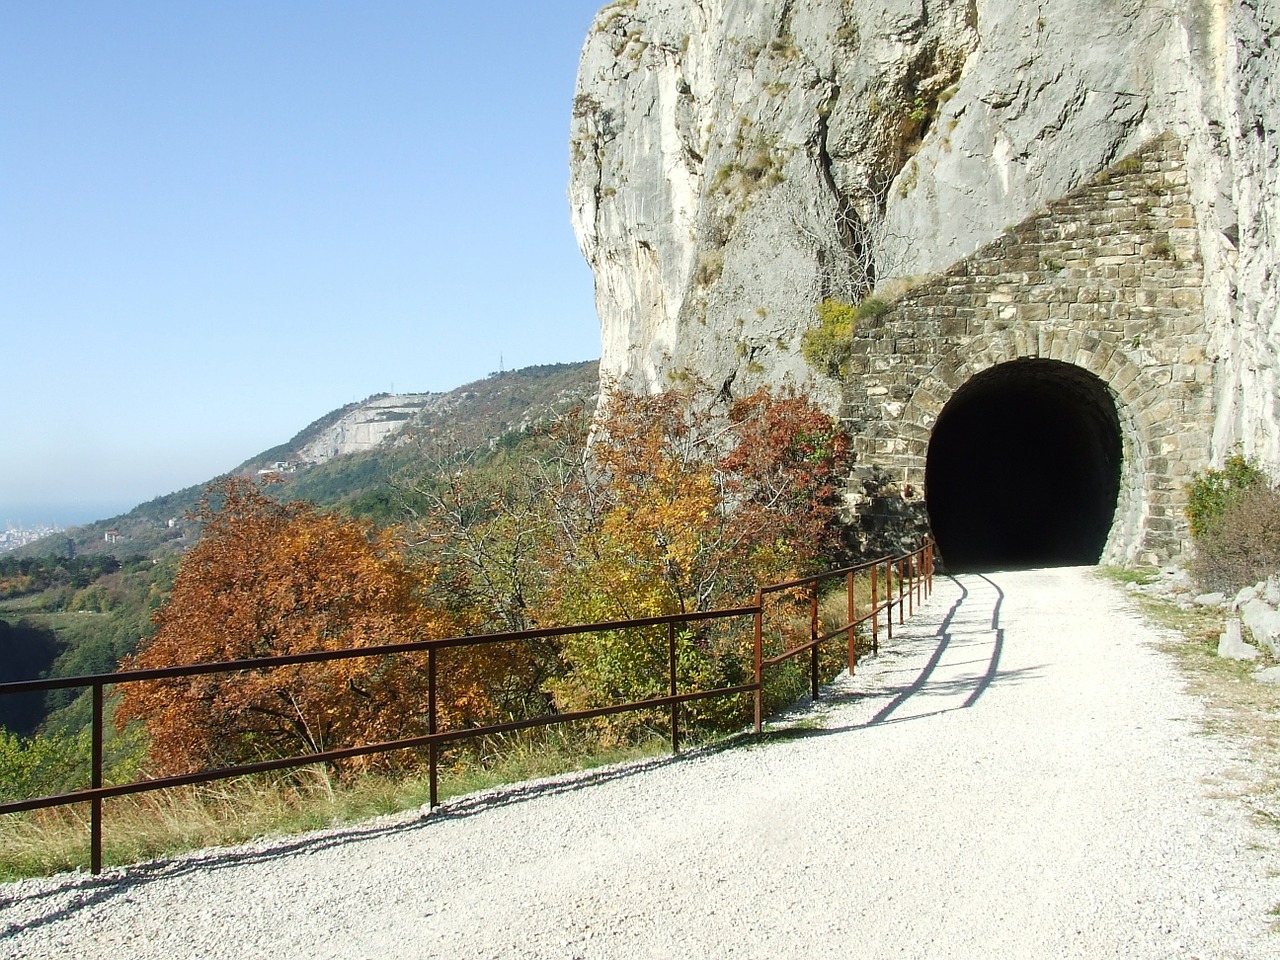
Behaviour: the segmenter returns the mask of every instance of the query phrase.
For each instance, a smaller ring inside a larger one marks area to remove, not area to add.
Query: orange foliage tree
[[[759,586],[801,576],[838,559],[842,548],[837,521],[839,486],[851,458],[846,433],[803,394],[759,392],[725,405],[701,383],[691,382],[657,395],[641,394],[615,387],[605,390],[595,418],[573,413],[506,450],[484,451],[473,463],[452,453],[412,487],[420,510],[414,536],[423,552],[439,567],[450,610],[472,629],[515,630],[699,612],[750,602]],[[576,635],[530,647],[539,665],[524,700],[527,711],[545,709],[544,691],[561,712],[643,699],[664,692],[669,663],[666,627],[643,634],[634,630]],[[750,678],[752,633],[739,623],[705,623],[681,631],[677,639],[681,689],[736,685]],[[741,705],[708,700],[687,707],[689,719],[724,726],[739,722]],[[631,738],[644,723],[629,716],[599,722],[609,738]]]
[[[759,586],[802,575],[830,561],[841,549],[837,529],[838,481],[849,462],[848,438],[837,424],[802,394],[773,395],[763,390],[723,408],[698,384],[649,396],[613,388],[605,394],[590,447],[573,482],[561,482],[551,490],[557,537],[544,561],[548,582],[537,617],[543,622],[595,622],[711,610],[749,601]],[[556,702],[565,710],[645,698],[662,692],[668,655],[665,629],[640,637],[634,631],[568,637],[561,651],[566,670],[553,686]],[[684,689],[744,683],[751,665],[749,632],[709,623],[684,630],[679,637],[679,671]],[[720,725],[734,722],[733,707],[708,701],[690,710]],[[605,726],[626,727],[631,721],[615,719]]]
[[[424,599],[430,572],[407,564],[389,534],[376,535],[363,523],[320,512],[307,502],[277,503],[246,479],[229,479],[210,487],[194,516],[205,525],[199,543],[183,558],[169,602],[155,614],[156,634],[122,668],[140,669],[382,645],[455,633],[452,620]],[[141,721],[150,736],[150,757],[157,773],[165,774],[411,736],[426,732],[426,653],[412,653],[123,684],[116,722]],[[489,684],[509,668],[497,656],[441,651],[439,708],[445,726],[473,721],[490,712]]]
[[[577,482],[557,490],[559,554],[550,565],[555,585],[550,602],[558,619],[605,620],[709,610],[749,598],[759,585],[803,574],[832,558],[841,549],[837,528],[838,480],[849,463],[848,438],[836,423],[803,395],[774,396],[763,389],[720,410],[697,385],[650,396],[614,388],[605,395],[589,452],[584,457]]]

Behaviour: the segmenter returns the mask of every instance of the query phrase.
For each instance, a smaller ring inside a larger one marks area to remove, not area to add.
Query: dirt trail
[[[571,777],[453,802],[433,814],[136,867],[100,878],[68,877],[0,887],[0,956],[27,957],[742,957],[1259,958],[1280,956],[1280,938],[1267,929],[1267,912],[1280,901],[1274,845],[1251,826],[1237,801],[1215,798],[1214,782],[1239,758],[1230,745],[1198,734],[1199,710],[1125,596],[1087,569],[1064,569],[942,579],[930,604],[852,678],[841,678],[818,704],[759,746],[722,750]]]

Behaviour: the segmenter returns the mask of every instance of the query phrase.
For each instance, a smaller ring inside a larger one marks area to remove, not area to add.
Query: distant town
[[[14,550],[50,535],[63,532],[64,528],[54,525],[39,524],[32,526],[25,526],[21,524],[15,526],[8,522],[4,531],[0,532],[0,553]]]

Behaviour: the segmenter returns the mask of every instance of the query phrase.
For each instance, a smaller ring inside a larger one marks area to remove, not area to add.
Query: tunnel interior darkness
[[[1000,364],[975,376],[957,391],[938,417],[928,448],[925,484],[926,504],[939,553],[948,570],[985,570],[1098,563],[1106,543],[1116,510],[1123,457],[1121,431],[1115,404],[1104,382],[1080,367],[1052,360],[1027,359]]]

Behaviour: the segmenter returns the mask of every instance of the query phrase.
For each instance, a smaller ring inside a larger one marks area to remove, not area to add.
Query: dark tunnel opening
[[[926,469],[926,504],[939,553],[948,570],[989,570],[1025,567],[1097,564],[1101,557],[1114,519],[1120,486],[1122,459],[1121,429],[1115,405],[1104,382],[1081,368],[1053,360],[1027,359],[1000,364],[972,378],[958,390],[940,414],[929,445]]]

